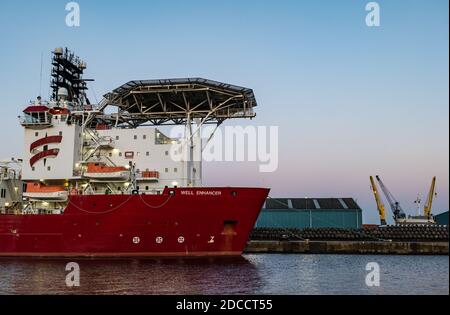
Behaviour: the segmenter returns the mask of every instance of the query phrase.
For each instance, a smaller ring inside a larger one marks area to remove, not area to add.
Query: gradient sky
[[[90,99],[94,101],[110,90],[130,80],[198,76],[253,88],[258,101],[257,118],[249,123],[255,125],[277,125],[280,129],[280,164],[277,173],[260,174],[255,163],[208,163],[204,170],[204,182],[208,185],[246,185],[271,187],[273,197],[354,197],[364,210],[365,222],[378,223],[375,203],[369,187],[369,175],[380,174],[409,213],[415,213],[413,202],[420,191],[424,198],[433,175],[438,176],[435,214],[449,209],[449,5],[447,0],[378,1],[381,7],[381,28],[368,28],[365,24],[365,6],[368,1],[351,0],[265,1],[256,0],[200,1],[104,1],[80,0],[81,14],[81,28],[70,28],[65,25],[65,1],[34,1],[0,0],[0,81],[2,113],[0,117],[0,158],[20,156],[22,151],[22,130],[16,118],[25,104],[40,93],[46,97],[49,93],[50,52],[55,47],[68,46],[89,63],[86,77],[96,78],[96,82],[91,84]],[[42,88],[40,92],[40,75],[41,53],[44,61]]]

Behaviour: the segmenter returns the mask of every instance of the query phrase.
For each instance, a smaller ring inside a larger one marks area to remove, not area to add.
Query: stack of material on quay
[[[276,228],[255,228],[250,236],[250,240],[312,240],[335,241],[352,241],[357,240],[376,241],[381,240],[404,241],[436,241],[449,242],[449,226],[417,226],[390,226],[367,229],[355,229],[323,228],[290,229]]]
[[[292,253],[363,254],[424,254],[449,255],[449,226],[389,226],[368,229],[310,228],[302,229],[268,228],[255,228],[250,237],[246,251],[248,253]]]

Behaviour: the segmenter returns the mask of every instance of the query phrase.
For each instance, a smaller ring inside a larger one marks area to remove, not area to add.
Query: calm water
[[[75,289],[66,287],[65,282],[66,273],[65,266],[69,260],[30,260],[0,259],[0,294],[449,294],[449,256],[369,256],[347,255],[277,255],[261,254],[259,255],[246,255],[242,258],[212,259],[131,260],[78,260],[81,271],[81,286]],[[366,267],[367,262],[377,262],[381,269],[381,286],[377,288],[370,288],[365,285]]]

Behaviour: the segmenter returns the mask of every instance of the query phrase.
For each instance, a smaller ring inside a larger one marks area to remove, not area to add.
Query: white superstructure
[[[87,64],[66,49],[58,48],[53,51],[51,78],[52,95],[48,103],[39,97],[24,109],[20,122],[24,129],[24,152],[20,180],[24,182],[14,199],[5,198],[4,204],[11,205],[15,199],[21,206],[16,208],[23,213],[62,213],[70,200],[70,195],[101,194],[160,194],[165,187],[197,187],[202,185],[202,141],[199,132],[204,124],[214,124],[218,127],[224,121],[231,118],[253,118],[256,101],[252,90],[219,82],[197,78],[156,80],[131,81],[106,94],[100,104],[92,105],[86,96],[87,82],[82,76]],[[184,134],[180,137],[170,137],[172,126],[183,126]]]
[[[41,181],[70,183],[71,186],[92,188],[92,192],[100,192],[108,186],[112,193],[123,192],[125,187],[143,192],[162,190],[166,186],[201,186],[201,161],[194,162],[193,175],[188,180],[187,167],[187,162],[173,157],[173,152],[187,150],[186,141],[179,139],[172,139],[168,137],[155,127],[143,127],[126,129],[100,125],[95,128],[87,128],[78,117],[88,115],[90,111],[72,113],[69,109],[61,108],[56,103],[54,108],[49,104],[45,105],[31,106],[24,110],[25,144],[24,151],[23,180],[27,182]],[[197,134],[193,140],[195,150],[200,151],[201,142]],[[47,117],[44,121],[31,122],[33,114]],[[105,168],[88,168],[93,164],[97,164]],[[133,180],[137,183],[132,187]]]
[[[12,159],[10,160],[0,161],[0,213],[6,214],[9,209],[13,209],[20,202],[22,194],[22,184],[20,170],[21,160]]]

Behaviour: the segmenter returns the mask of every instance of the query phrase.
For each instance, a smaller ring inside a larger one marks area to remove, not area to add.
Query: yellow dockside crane
[[[432,214],[431,212],[433,201],[433,199],[436,193],[435,192],[436,177],[433,177],[427,200],[424,206],[424,216],[425,216],[430,219],[432,218]]]
[[[370,176],[370,180],[373,194],[374,194],[378,210],[380,218],[380,221],[381,225],[387,225],[385,214],[385,207],[383,203],[374,180],[373,176]]]
[[[378,181],[383,192],[390,206],[393,213],[393,217],[396,224],[402,225],[407,224],[405,225],[417,224],[421,225],[426,224],[436,224],[435,220],[431,212],[432,208],[433,200],[435,195],[436,177],[433,177],[431,185],[423,211],[423,215],[411,216],[407,216],[401,207],[399,203],[381,180],[380,176],[376,176],[377,181]],[[386,225],[386,218],[385,207],[380,194],[377,187],[373,176],[370,176],[370,180],[372,189],[375,199],[380,218],[381,225]]]

